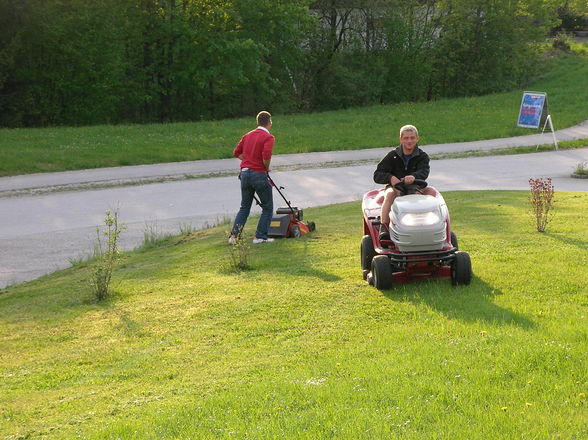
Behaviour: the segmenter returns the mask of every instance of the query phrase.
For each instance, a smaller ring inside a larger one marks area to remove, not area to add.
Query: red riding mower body
[[[402,182],[394,186],[402,194],[397,196],[392,206],[388,230],[381,227],[380,218],[381,208],[384,198],[385,189],[373,190],[364,194],[362,202],[364,233],[361,243],[361,263],[364,279],[379,289],[387,289],[392,287],[394,283],[402,283],[425,278],[434,278],[451,279],[453,285],[467,285],[471,282],[472,273],[470,257],[466,252],[459,252],[456,235],[451,231],[449,213],[443,197],[437,191],[435,196],[420,194],[419,190],[426,187],[428,183],[416,179],[414,184],[406,185]]]

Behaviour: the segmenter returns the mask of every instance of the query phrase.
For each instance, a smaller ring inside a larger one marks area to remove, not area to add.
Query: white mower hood
[[[395,199],[391,211],[390,235],[392,240],[402,252],[438,250],[442,249],[446,240],[446,234],[448,215],[448,211],[443,197],[439,194],[438,196],[422,195],[412,195],[400,196]]]

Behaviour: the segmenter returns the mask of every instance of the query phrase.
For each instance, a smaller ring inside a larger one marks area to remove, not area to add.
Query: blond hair
[[[402,137],[403,133],[407,131],[411,131],[415,133],[416,136],[419,136],[418,131],[416,127],[412,125],[405,125],[400,128],[400,137]]]

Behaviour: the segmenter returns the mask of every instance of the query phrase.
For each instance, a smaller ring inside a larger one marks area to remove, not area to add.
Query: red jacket
[[[273,147],[275,142],[275,137],[265,130],[258,128],[251,131],[244,135],[236,146],[233,153],[234,157],[238,157],[242,154],[241,168],[248,168],[255,171],[262,172],[268,172],[262,161],[271,159]]]

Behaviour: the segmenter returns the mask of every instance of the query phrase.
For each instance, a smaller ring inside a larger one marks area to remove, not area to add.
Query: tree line
[[[524,83],[537,68],[538,44],[557,23],[556,9],[562,1],[550,0],[115,0],[0,0],[0,127],[189,121],[253,115],[261,108],[276,112],[318,111],[379,103],[428,100],[502,91]]]

